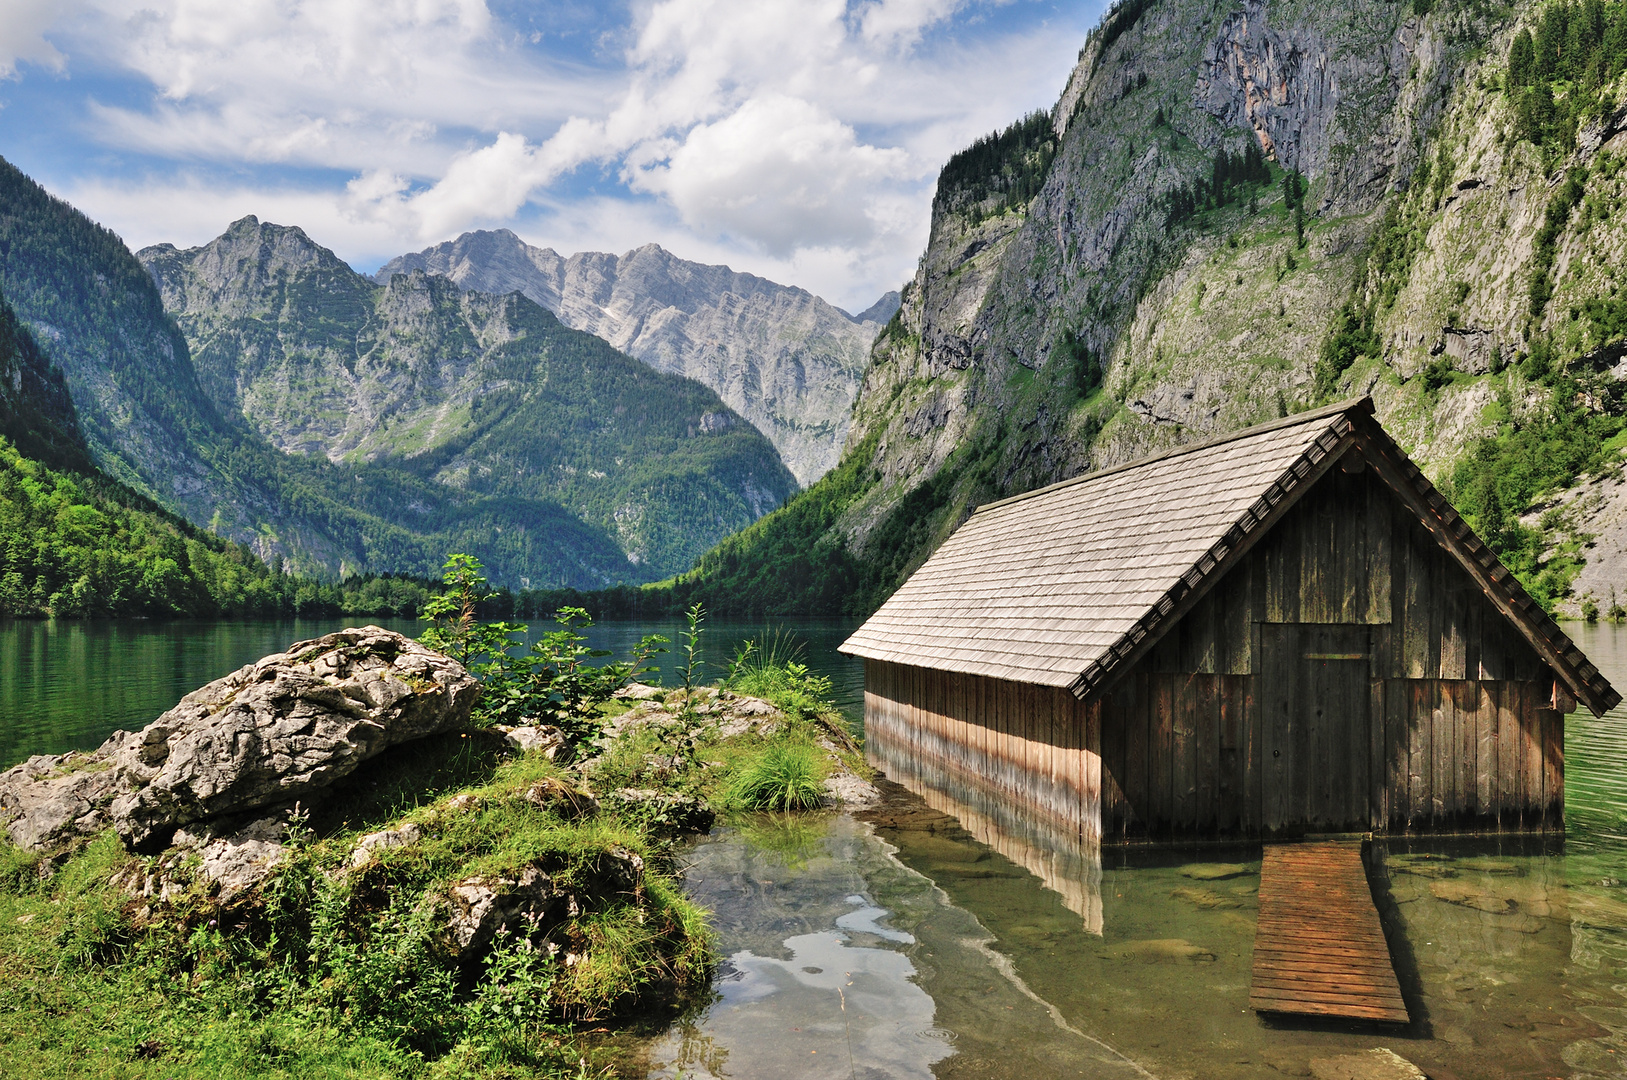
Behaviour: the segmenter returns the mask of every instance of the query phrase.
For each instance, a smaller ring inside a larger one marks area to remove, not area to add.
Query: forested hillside
[[[52,365],[27,329],[21,325],[9,303],[0,293],[0,436],[6,437],[24,455],[55,467],[84,471],[92,467],[81,436],[71,398],[61,372]]]
[[[690,379],[659,373],[591,335],[563,327],[553,314],[521,295],[464,292],[447,279],[418,272],[394,275],[382,286],[355,272],[299,229],[263,223],[250,216],[204,247],[181,251],[165,244],[139,252],[188,341],[203,388],[220,414],[240,415],[277,448],[339,463],[383,465],[433,487],[494,506],[557,504],[623,554],[620,579],[640,581],[686,569],[702,551],[786,500],[797,488],[769,442],[705,387]],[[509,563],[503,579],[517,585],[549,582],[551,575],[529,573]],[[593,548],[563,533],[557,537],[564,549]]]
[[[345,612],[359,614],[415,614],[432,591],[427,582],[364,578],[331,585],[283,574],[281,563],[269,567],[247,548],[200,530],[98,471],[80,439],[76,414],[60,374],[5,301],[0,298],[0,617],[292,615]]]
[[[1045,124],[1031,117],[957,155],[941,176],[930,242],[898,313],[876,344],[841,467],[789,505],[718,548],[663,596],[756,610],[869,611],[979,503],[1348,395],[1373,394],[1380,417],[1543,601],[1565,612],[1602,605],[1627,571],[1627,501],[1614,495],[1621,469],[1627,295],[1620,252],[1626,250],[1627,4],[1366,0],[1324,8],[1256,0],[1228,9],[1182,0],[1139,0],[1114,7],[1082,48],[1079,64]]]

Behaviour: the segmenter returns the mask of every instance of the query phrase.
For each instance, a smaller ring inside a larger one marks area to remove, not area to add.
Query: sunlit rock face
[[[532,247],[508,230],[469,232],[457,239],[390,261],[377,274],[380,281],[417,269],[448,277],[466,289],[498,295],[518,291],[558,315],[567,326],[594,334],[661,371],[684,375],[707,385],[772,441],[790,470],[804,487],[835,466],[848,430],[850,414],[872,341],[897,308],[898,296],[891,293],[854,317],[808,292],[719,266],[690,263],[651,243],[622,255],[588,252],[565,257],[549,249]]]

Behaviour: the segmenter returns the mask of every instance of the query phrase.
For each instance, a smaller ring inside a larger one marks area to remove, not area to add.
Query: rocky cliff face
[[[377,274],[379,281],[416,269],[446,276],[466,289],[497,294],[519,291],[557,315],[565,325],[594,334],[660,371],[686,376],[709,387],[771,440],[800,484],[807,485],[834,467],[847,432],[850,414],[871,343],[894,309],[887,297],[858,316],[850,316],[808,292],[733,270],[681,260],[653,243],[620,256],[581,252],[566,258],[549,249],[532,247],[508,230],[469,232],[455,240],[390,261]]]
[[[1620,78],[1598,91],[1609,105],[1557,147],[1520,137],[1521,104],[1503,85],[1509,45],[1518,28],[1533,26],[1545,5],[1399,5],[1379,0],[1325,6],[1253,0],[1221,9],[1177,0],[1131,0],[1113,9],[1089,40],[1052,116],[1056,153],[1036,197],[966,206],[939,192],[929,246],[866,370],[847,449],[870,480],[846,505],[833,533],[862,559],[901,535],[898,516],[927,517],[913,551],[917,562],[978,503],[1350,394],[1372,393],[1381,419],[1433,475],[1448,483],[1467,450],[1553,397],[1521,361],[1542,342],[1568,371],[1601,373],[1622,356],[1621,327],[1588,313],[1617,302],[1619,252],[1627,249],[1620,164],[1627,151],[1627,87]],[[1220,151],[1237,161],[1252,143],[1270,159],[1271,186],[1233,186],[1220,206],[1204,199]],[[1543,230],[1550,232],[1552,301],[1535,311],[1532,281]],[[1309,191],[1293,211],[1284,174],[1298,172]],[[1552,208],[1569,176],[1581,185],[1559,219]]]
[[[500,505],[556,503],[616,541],[628,561],[622,579],[644,580],[685,570],[699,553],[784,501],[797,487],[768,442],[709,390],[690,379],[653,372],[589,334],[572,331],[524,296],[469,291],[420,270],[390,275],[382,286],[356,273],[301,231],[248,217],[206,246],[183,251],[165,244],[138,252],[190,344],[202,385],[218,412],[244,416],[271,444],[288,453],[321,455],[332,462],[384,464],[458,495]],[[513,584],[542,586],[560,579],[520,572],[504,575]]]

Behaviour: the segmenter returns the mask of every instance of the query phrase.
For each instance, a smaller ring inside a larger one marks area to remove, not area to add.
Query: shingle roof
[[[1111,649],[1322,436],[1338,441],[1349,405],[1308,414],[1065,482],[980,508],[841,648],[864,657],[1054,686],[1069,686]]]
[[[1374,422],[1356,424],[1372,414],[1371,400],[1362,398],[1193,445],[980,507],[840,648],[866,658],[1071,689],[1083,697],[1150,636],[1162,633],[1159,624],[1258,535],[1358,437],[1386,458],[1397,458],[1398,478],[1423,501],[1418,504],[1450,532],[1443,540],[1485,583],[1534,645],[1563,671],[1573,690],[1597,712],[1620,698],[1450,510],[1447,523],[1436,504],[1445,502]]]

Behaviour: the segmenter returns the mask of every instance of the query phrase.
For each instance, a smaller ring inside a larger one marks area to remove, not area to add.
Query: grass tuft
[[[807,810],[819,807],[824,794],[823,781],[825,773],[820,753],[814,746],[791,743],[771,745],[738,775],[730,790],[731,802],[745,809],[769,811]]]

